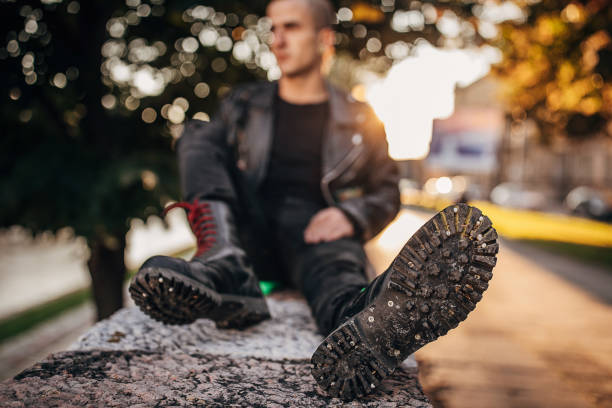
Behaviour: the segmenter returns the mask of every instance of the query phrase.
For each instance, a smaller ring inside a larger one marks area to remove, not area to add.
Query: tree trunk
[[[123,306],[123,285],[125,274],[124,252],[125,246],[125,239],[123,235],[118,241],[112,245],[108,245],[102,238],[95,238],[89,242],[91,253],[88,263],[89,270],[92,280],[92,291],[94,300],[97,310],[97,319],[101,320],[108,317]]]

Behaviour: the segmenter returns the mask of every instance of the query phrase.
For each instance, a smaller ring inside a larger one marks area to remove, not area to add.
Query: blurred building
[[[462,195],[469,199],[489,198],[495,186],[505,186],[504,194],[514,196],[515,204],[508,200],[508,205],[523,206],[527,208],[552,209],[559,207],[569,192],[578,186],[587,186],[599,190],[612,190],[612,139],[603,133],[590,135],[579,139],[550,138],[548,144],[543,144],[536,125],[529,121],[513,123],[497,96],[497,85],[494,78],[487,77],[465,88],[457,88],[454,113],[449,118],[435,121],[430,152],[425,159],[401,163],[403,175],[413,179],[427,190],[436,190],[440,193],[451,187],[455,194],[450,199],[456,199]],[[447,186],[446,177],[452,180]]]
[[[534,125],[529,122],[525,122],[519,125],[509,126],[499,158],[506,164],[502,167],[501,179],[552,190],[553,196],[562,199],[572,189],[579,186],[587,186],[599,189],[612,189],[612,139],[604,134],[596,134],[576,140],[564,138],[553,138],[548,145],[542,145],[538,140],[538,132]]]
[[[411,178],[424,187],[427,193],[447,195],[452,200],[467,196],[473,199],[486,198],[493,187],[498,183],[500,170],[499,152],[502,145],[506,126],[504,110],[496,97],[496,86],[495,81],[487,77],[465,88],[456,88],[454,113],[448,118],[434,121],[432,138],[429,153],[425,159],[405,162],[400,165],[404,176]]]

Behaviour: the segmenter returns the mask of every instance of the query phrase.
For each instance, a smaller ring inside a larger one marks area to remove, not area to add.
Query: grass
[[[603,267],[611,273],[612,273],[612,247],[603,247],[551,241],[535,240],[519,240],[519,241],[539,248],[549,252],[569,257],[586,264],[591,264]]]
[[[586,247],[593,247],[612,248],[612,225],[607,223],[563,214],[555,214],[501,207],[488,202],[476,202],[470,203],[481,209],[491,220],[499,234],[508,238],[525,240],[563,243]]]
[[[612,224],[602,222],[564,214],[558,214],[503,207],[499,206],[487,201],[474,201],[469,204],[477,207],[490,218],[498,233],[507,238],[520,240],[554,242],[573,244],[580,246],[612,248]],[[426,208],[440,210],[453,203],[449,201],[436,198],[432,198],[425,195],[413,196],[402,196],[402,204],[420,206]]]
[[[24,332],[36,326],[41,323],[59,315],[66,311],[82,304],[91,298],[91,290],[88,288],[75,291],[31,308],[27,310],[4,319],[0,321],[0,343],[8,339]]]
[[[537,247],[546,251],[570,257],[584,263],[602,266],[612,272],[612,224],[587,219],[569,215],[548,213],[526,210],[501,207],[486,201],[475,201],[468,203],[481,209],[491,220],[498,233],[504,237],[517,240]],[[431,209],[440,210],[453,203],[444,200],[419,196],[407,196],[402,198],[404,204]]]

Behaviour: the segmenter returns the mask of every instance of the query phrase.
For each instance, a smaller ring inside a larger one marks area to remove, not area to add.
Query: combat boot
[[[266,302],[245,252],[240,246],[232,212],[226,203],[219,201],[201,201],[195,200],[191,203],[179,202],[166,208],[164,214],[172,208],[180,207],[186,210],[191,228],[197,239],[197,252],[190,261],[166,256],[155,256],[147,260],[141,267],[128,288],[131,296],[142,311],[155,319],[167,324],[188,324],[199,318],[213,319],[219,328],[243,328],[257,323],[270,317]]]
[[[409,356],[421,347],[443,335],[463,321],[481,298],[491,278],[498,250],[497,234],[489,219],[476,208],[463,204],[456,204],[440,212],[423,225],[407,242],[389,268],[360,293],[350,299],[340,308],[337,319],[338,326],[319,346],[312,357],[312,375],[323,390],[330,396],[349,400],[369,394]]]

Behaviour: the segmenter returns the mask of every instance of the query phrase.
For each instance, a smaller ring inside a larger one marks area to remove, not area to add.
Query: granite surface
[[[187,326],[166,326],[151,319],[135,308],[123,309],[108,319],[97,324],[67,351],[54,354],[11,379],[0,384],[0,407],[25,407],[128,406],[133,407],[168,406],[247,407],[313,407],[336,406],[431,407],[418,382],[416,362],[410,357],[368,397],[349,403],[323,395],[310,375],[309,358],[323,337],[318,335],[306,303],[291,294],[281,294],[267,298],[273,318],[246,330],[218,330],[212,322],[202,319]]]

